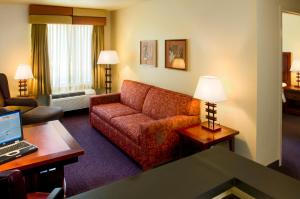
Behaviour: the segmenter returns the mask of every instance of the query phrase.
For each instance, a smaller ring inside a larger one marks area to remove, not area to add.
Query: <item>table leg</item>
[[[234,137],[233,136],[230,140],[229,138],[229,147],[230,151],[234,152],[235,150],[235,144]]]

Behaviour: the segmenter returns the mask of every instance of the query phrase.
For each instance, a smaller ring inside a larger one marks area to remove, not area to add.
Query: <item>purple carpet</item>
[[[108,184],[126,177],[135,175],[141,172],[141,170],[136,163],[127,156],[119,149],[98,132],[90,126],[88,118],[88,111],[76,111],[78,112],[66,113],[62,121],[63,124],[70,133],[78,142],[85,151],[85,154],[79,158],[79,162],[65,166],[65,176],[67,187],[67,196],[69,196],[84,192],[94,188]]]
[[[282,151],[283,154],[282,165],[281,167],[276,166],[278,167],[272,165],[271,167],[285,174],[298,179],[299,181],[300,179],[300,116],[291,115],[287,114],[283,114],[283,121],[282,125],[283,133],[282,131],[283,136]]]

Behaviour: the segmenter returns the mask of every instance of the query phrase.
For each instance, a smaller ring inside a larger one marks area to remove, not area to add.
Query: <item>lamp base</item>
[[[204,129],[214,132],[220,131],[222,129],[221,126],[221,125],[215,123],[214,126],[212,122],[208,123],[208,121],[205,122],[201,123],[201,125]]]

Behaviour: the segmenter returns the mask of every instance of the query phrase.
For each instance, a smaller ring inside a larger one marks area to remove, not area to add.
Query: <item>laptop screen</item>
[[[23,139],[22,128],[20,117],[20,112],[18,111],[13,111],[15,112],[11,112],[0,115],[0,146],[4,146],[4,145],[12,143],[18,140],[22,140]]]

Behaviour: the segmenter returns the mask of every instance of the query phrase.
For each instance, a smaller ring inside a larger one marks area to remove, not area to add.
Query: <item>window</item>
[[[50,70],[52,93],[59,93],[82,90],[91,88],[92,84],[92,62],[91,58],[92,32],[93,26],[89,25],[76,25],[54,24],[48,24],[48,47]]]

